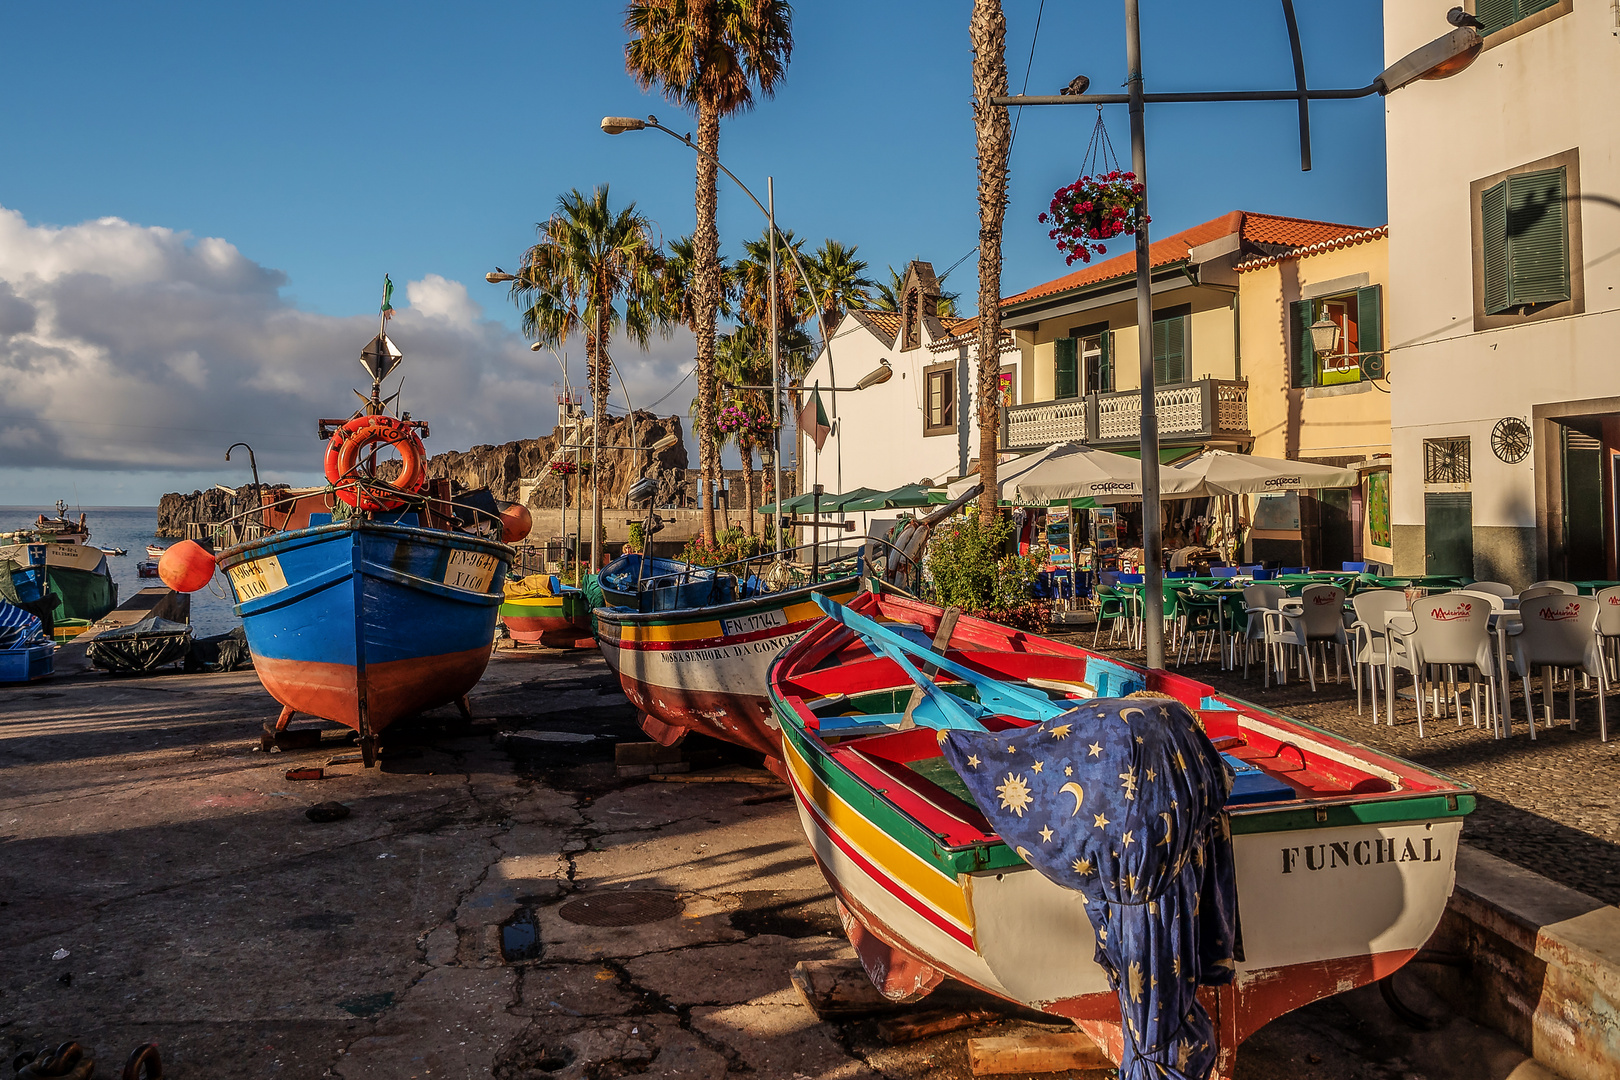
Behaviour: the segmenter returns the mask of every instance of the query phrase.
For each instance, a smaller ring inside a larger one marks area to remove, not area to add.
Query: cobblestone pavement
[[[1426,738],[1418,738],[1415,707],[1410,699],[1397,701],[1397,724],[1373,726],[1370,710],[1357,715],[1355,693],[1347,674],[1338,682],[1319,680],[1315,693],[1304,679],[1265,689],[1262,666],[1255,664],[1247,681],[1239,671],[1221,672],[1218,659],[1177,669],[1230,694],[1308,722],[1469,783],[1479,789],[1478,809],[1465,820],[1464,838],[1468,843],[1610,904],[1620,904],[1620,696],[1611,696],[1608,703],[1611,738],[1607,744],[1599,742],[1596,693],[1582,691],[1577,698],[1578,729],[1569,730],[1567,690],[1561,688],[1555,698],[1557,721],[1550,730],[1538,720],[1536,742],[1529,738],[1521,683],[1514,700],[1515,722],[1511,738],[1498,740],[1466,718],[1459,729],[1455,716],[1424,723]],[[1141,651],[1107,648],[1106,633],[1098,648],[1133,663],[1142,663]],[[1091,633],[1064,635],[1063,640],[1090,647]],[[1535,683],[1537,705],[1543,699]]]

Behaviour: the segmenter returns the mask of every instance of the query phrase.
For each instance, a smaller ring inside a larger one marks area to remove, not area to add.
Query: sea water
[[[145,548],[154,542],[164,547],[179,541],[173,538],[160,538],[156,535],[157,507],[70,507],[67,517],[76,522],[81,511],[86,515],[91,545],[103,548],[123,548],[129,553],[125,556],[106,556],[107,565],[118,588],[119,603],[127,601],[141,588],[163,585],[158,578],[139,578],[137,565],[149,559]],[[222,574],[216,574],[209,586],[191,595],[191,623],[196,637],[209,637],[228,632],[242,622],[235,612],[228,584]],[[0,533],[32,527],[39,515],[56,516],[54,507],[0,506]]]

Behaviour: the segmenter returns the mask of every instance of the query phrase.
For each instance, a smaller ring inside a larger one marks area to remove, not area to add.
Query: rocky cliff
[[[427,471],[431,478],[449,478],[457,491],[488,487],[496,499],[506,502],[523,501],[535,509],[562,506],[565,482],[570,505],[578,499],[581,491],[589,498],[592,422],[588,417],[561,426],[548,436],[431,455]],[[687,462],[681,419],[677,416],[662,417],[643,411],[634,416],[635,445],[644,448],[673,433],[676,445],[661,451],[631,450],[631,418],[611,416],[602,427],[600,465],[604,504],[609,507],[623,506],[629,486],[644,473],[660,478],[660,503],[682,502]],[[253,508],[251,483],[228,493],[220,489],[163,495],[158,510],[158,536],[185,537],[187,523],[215,523]],[[567,477],[551,470],[552,461],[575,460],[577,443],[583,466],[579,473]],[[397,473],[397,462],[387,462],[379,469],[387,477]]]

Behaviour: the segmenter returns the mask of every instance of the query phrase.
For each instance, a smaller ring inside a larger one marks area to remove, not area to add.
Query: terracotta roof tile
[[[1235,211],[1150,243],[1150,267],[1157,268],[1186,259],[1191,249],[1241,231],[1244,240],[1257,245],[1294,247],[1318,243],[1363,231],[1363,227],[1240,211]],[[1125,249],[1121,254],[1003,300],[1005,307],[1131,275],[1135,272],[1135,251],[1130,237],[1121,236],[1110,243]]]
[[[900,328],[900,316],[898,312],[869,309],[863,309],[862,314],[884,332],[892,338],[899,334]]]
[[[1237,264],[1234,268],[1239,273],[1250,271],[1277,264],[1288,259],[1308,256],[1349,247],[1387,237],[1389,229],[1388,224],[1285,250],[1272,255],[1258,256]]]

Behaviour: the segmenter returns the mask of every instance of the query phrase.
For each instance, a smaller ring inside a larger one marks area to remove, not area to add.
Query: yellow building
[[[1306,546],[1324,566],[1344,551],[1341,538],[1351,538],[1351,556],[1392,566],[1389,498],[1391,430],[1390,388],[1387,381],[1366,378],[1361,354],[1386,349],[1383,327],[1387,324],[1388,229],[1386,225],[1237,263],[1239,331],[1248,386],[1248,415],[1252,454],[1364,469],[1360,491],[1330,491],[1300,502],[1301,533],[1320,531],[1321,538],[1301,537]],[[1336,326],[1338,342],[1331,355],[1317,355],[1309,328],[1325,319]],[[1256,542],[1269,539],[1256,521]]]

